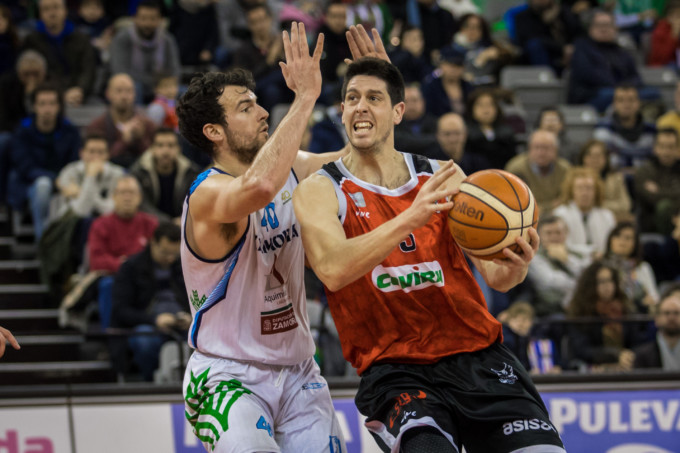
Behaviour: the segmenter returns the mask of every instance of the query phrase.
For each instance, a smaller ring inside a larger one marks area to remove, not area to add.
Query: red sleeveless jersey
[[[476,351],[502,340],[502,326],[488,311],[485,300],[460,247],[456,244],[448,230],[446,212],[434,214],[426,225],[414,231],[377,266],[369,273],[336,292],[326,290],[330,309],[338,330],[345,358],[356,368],[359,376],[374,362],[434,363],[443,357],[458,353]],[[391,190],[364,182],[353,176],[339,160],[324,166],[319,173],[330,178],[334,185],[339,203],[339,216],[347,237],[352,238],[368,232],[398,215],[411,205],[421,187],[439,166],[438,162],[420,156],[403,153],[411,175],[410,181],[398,189]]]

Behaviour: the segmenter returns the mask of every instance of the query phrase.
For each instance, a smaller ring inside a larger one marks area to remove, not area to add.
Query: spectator
[[[486,168],[486,160],[478,155],[473,153],[466,153],[465,148],[467,137],[467,133],[465,123],[462,117],[455,113],[447,113],[438,118],[436,137],[438,147],[423,149],[417,153],[432,159],[444,160],[453,159],[467,175]]]
[[[638,208],[638,221],[642,232],[653,232],[668,235],[672,229],[671,218],[675,205],[680,198],[680,144],[678,135],[675,129],[660,129],[657,134],[654,143],[652,157],[635,170],[635,191]]]
[[[468,138],[466,146],[466,153],[474,153],[487,160],[488,168],[504,168],[508,161],[516,155],[516,143],[513,129],[505,123],[500,105],[494,93],[487,89],[478,89],[469,96],[467,109],[467,122]]]
[[[171,129],[160,128],[156,132],[151,146],[130,169],[131,173],[139,180],[142,190],[143,200],[141,206],[141,210],[155,216],[162,221],[173,221],[179,225],[182,211],[182,205],[191,185],[200,172],[196,166],[180,152],[180,146],[177,134]]]
[[[460,18],[460,29],[455,35],[451,45],[454,50],[464,55],[464,77],[472,86],[496,85],[501,68],[510,61],[512,56],[508,46],[492,40],[489,26],[485,19],[480,14],[466,14]]]
[[[332,151],[337,151],[343,148],[348,140],[341,117],[342,113],[341,86],[336,86],[331,97],[334,101],[332,105],[326,108],[321,118],[311,127],[310,136],[310,141],[308,147],[309,151],[317,154]]]
[[[100,61],[109,61],[109,47],[112,41],[114,30],[110,18],[106,14],[102,0],[82,0],[78,8],[78,14],[76,20],[76,24],[77,30],[88,36],[92,45],[98,52]]]
[[[274,17],[278,17],[283,4],[282,2],[275,0],[218,0],[216,3],[217,15],[220,37],[220,45],[216,53],[216,63],[219,67],[224,68],[229,66],[233,57],[233,52],[249,39],[249,32],[247,25],[246,16],[246,11],[253,6],[262,3],[266,4]],[[272,20],[271,29],[272,34],[279,32],[279,24]]]
[[[622,172],[611,169],[610,158],[610,153],[605,143],[594,139],[592,139],[583,145],[576,161],[577,165],[593,169],[599,174],[604,183],[604,196],[603,207],[610,209],[618,220],[630,220],[633,216],[631,211],[632,207],[632,203]]]
[[[438,4],[438,0],[407,0],[407,11],[408,23],[421,29],[424,35],[425,54],[428,55],[431,61],[437,61],[436,55],[436,51],[451,43],[453,36],[458,29],[458,25],[452,14]]]
[[[111,73],[115,74],[122,73],[129,74],[136,83],[137,103],[147,103],[153,98],[153,87],[154,77],[160,73],[171,74],[180,78],[181,70],[178,47],[174,37],[163,28],[163,18],[160,4],[153,0],[143,0],[139,3],[131,25],[118,31],[114,37],[110,47],[110,65]]]
[[[640,345],[633,350],[635,354],[634,368],[660,368],[666,371],[680,372],[680,289],[676,286],[663,296],[655,311],[655,324],[657,332],[654,340]]]
[[[401,72],[406,84],[414,82],[423,83],[433,70],[429,55],[425,53],[423,33],[421,29],[414,26],[405,25],[402,30],[398,47],[388,53],[392,62]]]
[[[85,138],[79,154],[80,159],[67,165],[60,171],[55,183],[59,191],[57,202],[53,201],[51,219],[57,219],[69,211],[82,218],[95,217],[111,213],[115,205],[112,197],[116,181],[125,173],[123,168],[108,161],[109,157],[108,145],[104,137],[93,135]]]
[[[283,43],[280,33],[274,33],[270,30],[273,19],[270,11],[265,4],[257,4],[247,10],[246,15],[247,23],[252,37],[233,53],[233,66],[243,68],[252,72],[256,82],[256,88],[255,93],[258,98],[258,103],[268,111],[272,111],[275,105],[292,101],[290,90],[287,88],[278,64],[283,58]]]
[[[649,313],[657,303],[659,298],[655,275],[652,268],[642,257],[642,249],[636,225],[632,222],[624,221],[617,224],[608,237],[605,258],[622,272],[622,286],[627,296],[633,303],[637,312],[644,313]]]
[[[528,352],[530,341],[530,334],[534,321],[534,317],[535,313],[533,308],[528,302],[522,301],[518,301],[513,303],[505,310],[498,315],[498,320],[501,321],[503,328],[503,344],[515,354],[526,370],[530,370],[531,366],[529,359]]]
[[[676,86],[674,93],[674,102],[675,108],[667,112],[658,118],[656,125],[657,129],[671,128],[675,129],[680,136],[680,80]]]
[[[320,65],[323,82],[322,91],[324,95],[323,101],[329,105],[333,105],[336,99],[331,99],[337,87],[341,83],[340,81],[343,69],[345,65],[344,60],[351,59],[351,55],[345,34],[347,30],[347,4],[339,0],[333,0],[327,3],[324,12],[323,22],[318,32],[324,34],[324,52],[321,59]]]
[[[135,94],[135,84],[128,74],[115,74],[109,79],[106,91],[106,97],[109,102],[109,107],[105,113],[91,122],[87,129],[87,134],[101,135],[105,137],[109,145],[112,162],[127,168],[151,145],[155,125],[152,120],[145,116],[141,110],[137,111],[134,104]]]
[[[55,301],[62,301],[64,285],[71,276],[78,271],[83,259],[91,223],[96,216],[109,214],[114,208],[112,196],[115,182],[124,174],[124,169],[108,162],[108,147],[105,139],[100,136],[87,136],[80,151],[80,160],[67,164],[60,172],[55,183],[60,192],[53,196],[50,205],[50,212],[48,225],[40,239],[38,255],[41,265],[41,280],[50,286],[50,294]]]
[[[386,1],[382,0],[354,0],[349,3],[347,11],[347,24],[356,26],[361,25],[367,30],[374,28],[380,33],[383,42],[388,42],[392,28],[393,22],[390,9]]]
[[[180,60],[182,65],[206,65],[212,63],[219,40],[219,31],[218,27],[215,2],[202,0],[185,0],[177,2],[170,18],[169,32],[175,37],[178,47]]]
[[[578,280],[576,288],[568,307],[568,313],[573,322],[570,327],[569,348],[573,359],[582,361],[594,371],[610,369],[627,371],[633,368],[634,355],[631,349],[639,343],[638,328],[631,323],[621,322],[625,317],[634,311],[621,286],[619,272],[614,266],[598,260],[585,269]],[[577,318],[599,318],[601,322],[589,322],[590,320],[581,320]]]
[[[167,75],[159,74],[156,78],[154,85],[155,98],[148,107],[146,111],[148,117],[154,122],[157,127],[163,127],[172,129],[178,133],[178,118],[175,110],[176,104],[176,100],[179,89],[179,79],[172,75]]]
[[[115,274],[120,266],[128,257],[142,251],[159,222],[153,216],[139,211],[142,198],[140,186],[136,178],[130,175],[125,175],[117,180],[113,194],[114,208],[111,214],[101,216],[94,221],[89,233],[88,243],[89,269],[93,271],[100,271],[110,274]]]
[[[26,199],[28,199],[33,221],[36,242],[40,239],[48,213],[50,200],[54,189],[54,180],[65,165],[77,159],[77,155],[80,148],[80,135],[78,129],[63,117],[63,103],[59,89],[55,85],[44,84],[34,89],[32,97],[34,114],[24,120],[15,133],[10,144],[11,150],[12,169],[9,176],[8,203],[16,210],[22,210]]]
[[[598,124],[594,130],[593,137],[605,143],[611,152],[611,159],[613,167],[617,169],[630,169],[630,167],[638,166],[651,156],[656,129],[654,125],[644,121],[640,109],[641,105],[637,87],[630,85],[619,85],[614,89],[613,106],[611,114],[606,115]]]
[[[446,113],[451,112],[462,114],[465,112],[465,107],[468,96],[472,88],[470,84],[463,79],[464,67],[463,69],[464,59],[463,55],[458,52],[446,49],[442,53],[436,71],[426,78],[422,89],[426,102],[426,106],[428,113],[438,117]]]
[[[540,66],[551,66],[559,75],[568,66],[574,50],[573,42],[582,32],[579,20],[566,5],[562,5],[556,0],[527,0],[528,8],[516,14],[515,19],[516,40],[531,65]]]
[[[657,12],[654,8],[654,4],[659,3],[654,0],[637,0],[633,2],[619,0],[615,2],[614,14],[616,21],[616,25],[624,32],[629,33],[639,47],[642,34],[648,33],[653,29],[657,16]]]
[[[560,203],[560,188],[571,165],[565,159],[558,157],[558,141],[556,136],[551,132],[544,130],[537,130],[532,133],[529,139],[528,151],[512,158],[505,166],[505,170],[517,175],[525,182],[532,191],[541,212],[548,212]]]
[[[112,326],[129,329],[143,333],[159,332],[159,335],[140,335],[128,337],[128,346],[133,355],[133,360],[145,381],[152,381],[154,372],[158,367],[160,350],[163,343],[171,338],[166,334],[173,330],[181,332],[184,336],[191,322],[188,300],[179,258],[180,250],[180,227],[171,223],[161,223],[155,230],[149,244],[140,252],[130,257],[121,267],[114,280],[112,291]]]
[[[574,52],[571,63],[571,71],[569,79],[568,100],[569,104],[578,104],[589,103],[603,113],[612,100],[614,87],[621,84],[641,85],[641,81],[633,58],[628,51],[617,44],[617,31],[613,16],[609,12],[602,10],[594,10],[589,21],[587,37],[577,39],[574,44]],[[653,90],[645,89],[643,98],[658,97],[658,93]],[[595,72],[592,68],[599,68]]]
[[[419,84],[414,83],[406,86],[404,98],[405,108],[401,122],[395,126],[394,137],[395,147],[401,151],[411,153],[419,153],[422,149],[436,147],[436,139],[435,134],[436,130],[437,118],[427,113],[425,109],[425,104]]]
[[[591,251],[597,254],[601,254],[605,252],[608,234],[614,227],[616,222],[613,213],[608,209],[602,207],[604,195],[604,185],[601,179],[593,169],[580,167],[573,167],[568,173],[562,185],[562,196],[563,204],[555,208],[553,213],[564,220],[568,229],[568,235],[567,240],[570,245],[577,246],[588,246]]]
[[[16,70],[0,76],[0,98],[4,101],[0,113],[0,132],[13,132],[22,119],[32,113],[32,104],[31,99],[34,89],[45,81],[47,72],[47,62],[41,54],[33,50],[26,50],[17,58]]]
[[[38,2],[40,19],[37,23],[37,30],[24,37],[24,49],[33,49],[41,53],[48,61],[49,75],[65,89],[64,96],[65,102],[70,105],[81,105],[92,90],[95,79],[96,63],[96,55],[88,36],[76,30],[74,23],[67,19],[67,11],[65,0],[42,0]]]
[[[12,19],[11,11],[6,5],[0,5],[0,75],[13,69],[14,67],[20,44],[19,37]]]
[[[549,106],[541,109],[538,116],[535,127],[536,129],[549,131],[557,136],[559,147],[559,155],[570,163],[575,163],[579,150],[578,146],[575,143],[571,142],[566,134],[564,119],[562,112],[556,106]]]
[[[548,214],[539,220],[538,232],[540,239],[540,246],[538,252],[529,266],[528,278],[534,292],[532,303],[538,317],[545,317],[563,314],[570,298],[577,279],[585,267],[590,264],[589,249],[583,247],[573,246],[567,241],[568,231],[567,225],[560,217]]]
[[[666,5],[666,12],[665,16],[659,19],[652,33],[647,63],[650,66],[671,66],[678,67],[679,62],[677,54],[677,50],[680,45],[680,2],[672,0]]]

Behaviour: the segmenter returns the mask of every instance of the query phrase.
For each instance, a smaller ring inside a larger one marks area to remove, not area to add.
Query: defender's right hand
[[[320,61],[323,50],[324,35],[320,33],[312,56],[309,55],[309,47],[307,41],[304,24],[302,23],[292,22],[290,34],[286,31],[283,31],[283,41],[285,60],[287,61],[279,63],[288,88],[295,92],[296,96],[312,96],[314,100],[320,95],[322,79],[320,69]]]

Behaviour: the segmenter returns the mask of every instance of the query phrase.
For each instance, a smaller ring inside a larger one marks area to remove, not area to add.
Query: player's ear
[[[393,121],[395,125],[399,124],[402,120],[405,109],[405,103],[403,102],[399,102],[393,106]]]
[[[222,125],[212,123],[208,123],[203,126],[203,133],[210,141],[215,142],[221,141],[224,136],[224,131]]]

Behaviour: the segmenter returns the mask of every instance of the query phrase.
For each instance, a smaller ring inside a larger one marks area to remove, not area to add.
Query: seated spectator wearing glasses
[[[655,325],[657,329],[656,338],[652,341],[642,344],[634,349],[635,357],[634,368],[659,368],[665,371],[680,371],[680,286],[675,285],[668,290],[661,299],[657,306],[655,318]]]
[[[570,104],[590,104],[603,113],[611,103],[615,85],[626,84],[641,87],[642,83],[636,67],[636,63],[631,54],[617,43],[618,34],[613,15],[605,10],[597,9],[592,12],[588,27],[588,37],[577,39],[574,44],[574,51],[571,62],[571,71],[569,81],[568,100]],[[645,99],[657,99],[659,94],[657,89],[646,87],[639,90],[640,98]]]

